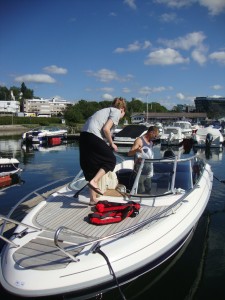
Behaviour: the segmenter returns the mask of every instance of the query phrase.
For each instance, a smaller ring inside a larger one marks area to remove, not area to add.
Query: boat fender
[[[140,208],[140,204],[133,201],[130,201],[126,203],[122,203],[110,202],[106,200],[102,201],[98,201],[98,202],[95,206],[96,210],[99,212],[115,211],[119,211],[123,210],[128,207],[135,207],[139,212]]]
[[[102,225],[116,223],[120,222],[126,218],[129,217],[136,217],[139,213],[139,208],[138,210],[135,206],[129,205],[128,207],[128,204],[125,208],[118,210],[101,212],[97,211],[93,213],[90,213],[88,216],[89,223],[96,225]]]

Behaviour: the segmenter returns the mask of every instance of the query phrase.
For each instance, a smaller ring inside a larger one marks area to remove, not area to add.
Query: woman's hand
[[[116,146],[114,143],[113,143],[112,142],[111,147],[116,153],[118,150],[117,144]]]

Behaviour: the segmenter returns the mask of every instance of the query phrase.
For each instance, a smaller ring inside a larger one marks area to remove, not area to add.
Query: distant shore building
[[[40,98],[42,99],[24,99],[23,104],[23,112],[26,114],[34,114],[37,116],[61,116],[65,113],[64,112],[67,107],[72,105],[72,103],[66,100],[56,98],[50,99],[46,99]]]
[[[132,124],[136,124],[144,122],[153,123],[160,122],[166,124],[170,124],[176,121],[181,120],[188,120],[191,122],[196,123],[200,123],[206,120],[207,116],[207,114],[206,113],[202,113],[192,112],[193,113],[187,112],[149,112],[148,114],[146,113],[133,113],[131,116],[131,122]]]
[[[0,103],[0,113],[5,115],[10,114],[10,115],[13,114],[18,114],[16,113],[20,112],[20,105],[19,101],[11,100],[13,101],[9,100],[1,100]]]
[[[205,112],[209,118],[217,118],[225,117],[225,97],[196,97],[195,100],[196,112]]]

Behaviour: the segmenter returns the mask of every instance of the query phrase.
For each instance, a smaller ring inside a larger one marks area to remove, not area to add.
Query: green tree
[[[10,98],[10,91],[6,88],[8,87],[2,86],[0,86],[0,101],[3,100],[1,101],[9,100]]]
[[[77,109],[75,105],[69,107],[65,110],[64,117],[68,123],[69,124],[71,125],[75,123],[83,123],[84,121],[83,114],[79,111],[81,110]]]
[[[34,95],[33,90],[27,88],[24,82],[21,84],[20,92],[21,90],[23,97],[23,99],[30,99],[34,98]]]
[[[132,98],[131,102],[127,102],[127,110],[126,117],[131,118],[129,117],[133,114],[132,113],[140,112],[142,113],[147,110],[147,108],[146,103],[144,103],[140,100],[133,98]]]
[[[163,106],[160,104],[156,102],[153,102],[149,104],[148,107],[148,111],[151,112],[167,112],[167,109]]]

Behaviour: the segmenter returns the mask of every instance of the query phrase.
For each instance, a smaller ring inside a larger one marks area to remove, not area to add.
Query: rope
[[[94,253],[98,253],[103,256],[103,257],[106,261],[110,270],[113,275],[114,278],[116,282],[116,284],[119,290],[119,292],[123,300],[126,300],[126,298],[121,289],[117,279],[116,274],[115,274],[110,262],[107,256],[100,248],[99,246],[94,252]]]

